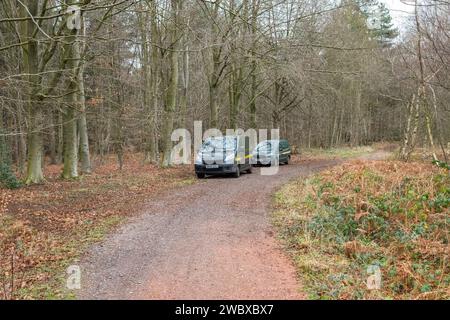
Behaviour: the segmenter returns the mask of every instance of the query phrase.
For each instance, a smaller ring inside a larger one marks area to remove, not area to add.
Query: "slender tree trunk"
[[[90,150],[88,133],[86,113],[86,99],[85,95],[84,74],[84,61],[82,61],[80,56],[78,56],[79,66],[77,76],[77,100],[79,111],[78,121],[79,145],[79,154],[82,174],[90,174],[92,171],[90,155]],[[83,38],[85,38],[85,29],[84,20],[82,20],[82,30]],[[83,40],[83,53],[85,48],[84,39]],[[79,55],[79,49],[78,52]]]
[[[86,115],[85,92],[83,73],[84,68],[81,66],[78,78],[78,103],[80,110],[78,119],[78,123],[79,141],[80,139],[79,147],[81,170],[81,174],[90,174],[92,171],[90,155],[89,141],[87,123]]]
[[[57,144],[56,146],[57,140],[56,138],[57,132],[56,133],[57,127],[55,126],[53,114],[51,111],[50,114],[47,115],[49,120],[49,127],[50,125],[49,131],[50,129],[49,135],[49,139],[50,159],[50,163],[53,165],[57,164]]]
[[[163,140],[164,144],[162,165],[164,167],[170,166],[172,146],[171,136],[173,129],[173,117],[177,102],[178,80],[179,75],[178,68],[178,52],[177,37],[179,0],[171,0],[173,25],[171,27],[171,42],[172,44],[170,50],[170,72],[169,85],[166,96],[164,118],[164,131]]]
[[[250,100],[251,98],[250,107],[250,127],[257,129],[256,111],[257,112],[256,102],[257,88],[257,77],[256,73],[257,69],[256,50],[257,40],[256,42],[257,32],[257,19],[259,8],[259,0],[252,0],[251,29],[251,38],[252,38],[250,54],[251,58],[251,66],[250,71],[251,75]]]
[[[190,74],[189,69],[190,65],[189,42],[188,32],[184,32],[183,37],[183,55],[181,59],[182,61],[182,88],[180,98],[180,117],[181,115],[180,123],[180,127],[185,128],[187,126],[186,122],[188,97],[188,93],[190,81]],[[186,23],[186,28],[189,28],[189,18],[187,18]],[[181,1],[179,10],[182,11],[183,0]]]
[[[335,107],[333,110],[333,123],[331,133],[332,131],[330,142],[330,147],[331,147],[335,146],[337,138],[338,122],[339,108],[338,110],[339,103],[337,102],[335,103]]]
[[[423,56],[422,47],[422,31],[418,9],[419,5],[417,0],[415,0],[415,17],[417,32],[417,54],[419,65],[419,81],[418,100],[419,106],[424,107],[425,118],[425,122],[427,133],[428,138],[430,146],[432,152],[433,160],[438,161],[434,148],[434,142],[430,118],[429,113],[429,107],[426,95],[425,65]]]
[[[215,85],[211,85],[209,89],[210,102],[210,128],[217,128],[218,124],[218,93],[218,89]]]
[[[9,159],[10,157],[8,150],[9,150],[7,139],[5,135],[4,135],[6,131],[4,129],[4,121],[3,112],[4,112],[2,103],[0,101],[0,165],[4,165],[6,164],[9,169],[10,161]],[[1,95],[1,90],[0,93]]]
[[[403,145],[400,152],[400,158],[404,160],[406,160],[407,155],[410,141],[411,131],[411,125],[413,113],[414,104],[414,100],[412,102],[408,104],[407,109],[408,113],[407,117],[407,121],[405,130],[404,135]]]
[[[352,146],[357,146],[361,145],[362,139],[362,131],[363,125],[362,120],[361,101],[362,97],[361,86],[361,82],[358,78],[358,80],[352,81],[352,94],[354,94],[354,111],[352,114],[353,118],[352,131]]]
[[[407,161],[409,160],[410,156],[414,149],[416,144],[417,134],[419,125],[420,115],[420,105],[418,100],[413,97],[412,103],[414,104],[414,110],[415,113],[413,126],[410,139],[410,144],[409,144],[406,156],[404,160]]]
[[[156,44],[158,37],[157,12],[157,6],[156,1],[152,1],[151,4],[150,16],[151,24],[151,38],[152,42],[151,53],[151,84],[150,84],[152,104],[151,116],[149,120],[150,122],[151,131],[150,136],[153,147],[152,153],[150,154],[151,158],[154,163],[159,163],[159,140],[157,128],[158,119],[159,101],[158,88],[159,90],[159,61],[158,48]]]
[[[143,64],[142,69],[144,84],[143,89],[144,117],[145,121],[144,126],[145,126],[144,133],[144,163],[152,163],[154,159],[155,148],[154,143],[154,132],[152,96],[152,72],[149,45],[147,22],[149,19],[148,11],[147,13],[142,5],[141,9],[142,13],[139,16],[139,25],[142,44],[142,55],[141,59]],[[154,10],[151,7],[150,10]]]
[[[58,136],[56,149],[57,157],[57,163],[59,164],[63,163],[63,151],[64,147],[63,146],[64,142],[63,133],[63,118],[62,113],[58,110],[56,119],[57,121],[57,128],[56,128]]]
[[[434,161],[437,161],[438,159],[435,150],[435,145],[433,136],[432,129],[431,119],[428,113],[425,115],[425,119],[426,125],[428,138],[432,155]]]
[[[212,67],[210,72],[209,83],[209,96],[210,118],[210,128],[218,128],[218,111],[219,107],[218,102],[218,88],[221,76],[221,68],[222,68],[220,59],[221,59],[222,44],[214,43],[211,49],[211,57]],[[219,29],[217,23],[219,16],[219,9],[221,4],[220,0],[213,2],[213,9],[211,19],[211,33],[213,38],[215,42],[219,41]]]
[[[229,122],[230,128],[236,129],[238,127],[238,123],[237,118],[238,118],[240,102],[242,93],[242,88],[243,84],[242,79],[242,67],[240,66],[233,65],[232,70],[229,81],[229,94],[230,116],[230,120]]]
[[[256,81],[256,61],[252,61],[252,71],[253,69],[251,76],[251,92],[250,97],[251,95],[250,112],[250,127],[256,129],[257,127],[256,110],[257,112],[256,101],[256,92],[257,88]]]
[[[62,177],[65,179],[72,179],[78,177],[78,161],[77,138],[77,124],[75,112],[73,108],[74,105],[66,108],[64,112],[63,119],[64,123],[63,128],[63,153],[64,163]],[[73,103],[75,98],[75,93],[67,96],[67,103]]]
[[[78,31],[77,29],[69,29],[66,25],[66,33],[64,49],[65,52],[66,66],[70,71],[68,79],[67,90],[65,98],[66,104],[63,113],[63,145],[64,163],[62,177],[65,179],[73,179],[78,177],[78,156],[77,127],[78,105],[77,101],[79,85],[79,77],[80,49],[77,37]]]
[[[19,150],[18,163],[19,172],[23,175],[26,171],[26,164],[27,148],[26,137],[24,133],[23,126],[23,115],[21,110],[18,110],[18,134],[19,132],[18,141],[18,145]]]
[[[432,95],[433,106],[434,112],[434,117],[436,120],[436,124],[438,132],[438,142],[440,146],[444,159],[444,161],[448,163],[448,159],[447,152],[444,145],[443,141],[442,130],[443,125],[442,124],[442,117],[439,116],[438,111],[436,93],[432,86],[433,85],[429,85]]]
[[[115,129],[115,140],[114,145],[117,157],[119,167],[119,171],[123,169],[124,161],[124,149],[125,145],[123,129],[123,104],[121,100],[121,94],[118,94],[118,104],[117,117]]]
[[[339,128],[338,132],[339,132],[337,137],[336,146],[340,145],[341,144],[343,140],[344,128],[345,123],[344,125],[345,107],[344,101],[345,100],[341,99],[341,109],[339,123]]]
[[[234,90],[235,90],[234,77],[232,74],[229,80],[229,89],[228,87],[229,93],[229,106],[230,110],[229,121],[229,127],[234,129],[237,128],[237,105],[236,98]]]

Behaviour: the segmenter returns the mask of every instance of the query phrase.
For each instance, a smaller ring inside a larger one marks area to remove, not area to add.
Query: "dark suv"
[[[288,164],[291,158],[291,148],[287,140],[267,140],[258,144],[253,153],[253,164],[268,165],[281,163]]]

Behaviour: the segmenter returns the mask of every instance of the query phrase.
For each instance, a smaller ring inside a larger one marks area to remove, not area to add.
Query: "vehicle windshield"
[[[201,151],[205,152],[209,152],[213,151],[217,152],[224,151],[231,151],[236,149],[236,138],[227,136],[225,137],[217,137],[209,138],[203,143]]]
[[[272,148],[272,144],[269,142],[264,142],[260,144],[257,148],[258,151],[263,152],[271,152]]]

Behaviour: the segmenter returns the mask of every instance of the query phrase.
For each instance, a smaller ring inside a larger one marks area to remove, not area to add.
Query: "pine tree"
[[[373,29],[372,31],[375,36],[378,40],[383,46],[390,46],[393,40],[398,37],[398,30],[394,26],[392,22],[392,18],[389,10],[384,3],[378,3],[378,19],[379,19],[377,28]]]
[[[398,30],[394,26],[391,15],[389,10],[384,3],[381,3],[377,0],[358,0],[358,5],[365,16],[367,20],[368,27],[372,35],[383,47],[387,47],[391,45],[393,41],[398,35]]]

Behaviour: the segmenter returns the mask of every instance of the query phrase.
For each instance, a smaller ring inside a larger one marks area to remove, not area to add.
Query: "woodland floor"
[[[0,189],[0,299],[33,299],[40,298],[51,299],[70,298],[72,294],[62,290],[66,275],[65,270],[89,245],[100,240],[129,217],[141,211],[147,199],[156,197],[168,190],[195,183],[191,165],[167,169],[159,169],[152,165],[141,165],[142,154],[135,154],[126,157],[123,171],[118,170],[115,158],[112,156],[96,166],[93,175],[84,176],[76,181],[64,181],[60,179],[61,165],[46,166],[45,171],[47,180],[45,184],[13,190]]]

